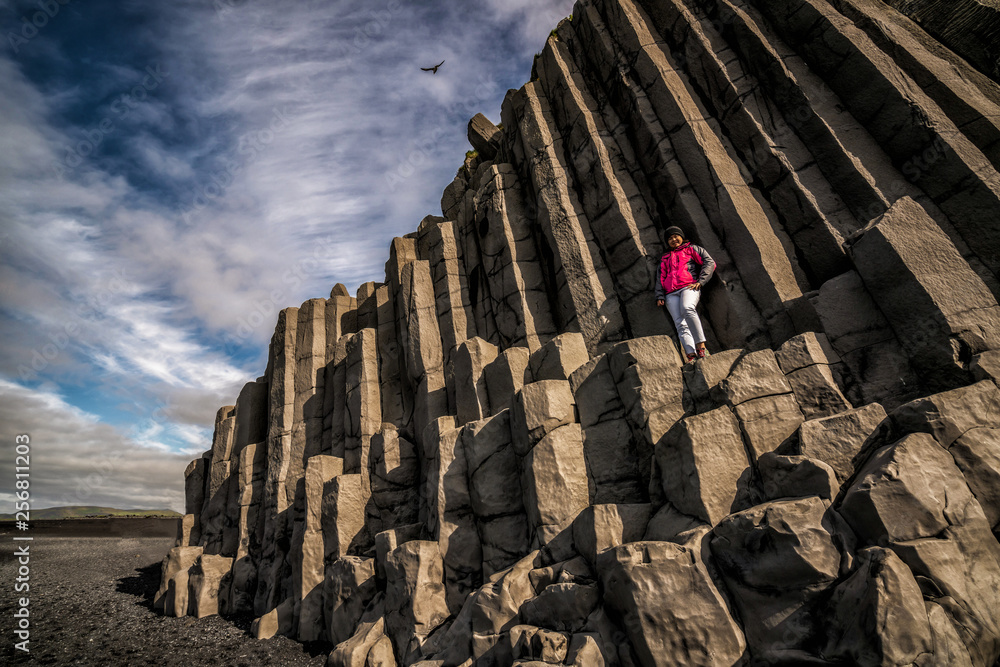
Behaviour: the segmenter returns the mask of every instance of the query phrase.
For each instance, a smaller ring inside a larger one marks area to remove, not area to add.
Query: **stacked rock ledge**
[[[253,635],[327,643],[330,666],[417,665],[947,665],[994,666],[1000,657],[1000,162],[1000,88],[981,42],[997,12],[982,3],[964,2],[954,25],[928,2],[846,0],[580,0],[535,60],[531,82],[505,96],[499,128],[480,113],[467,126],[473,152],[442,195],[441,212],[391,244],[383,282],[363,283],[353,297],[344,286],[279,313],[264,375],[217,412],[212,447],[185,470],[186,509],[153,606],[169,616],[253,615]],[[672,322],[652,301],[658,263],[669,225],[679,225],[718,261],[716,277],[704,287],[700,309],[712,355],[684,365]]]

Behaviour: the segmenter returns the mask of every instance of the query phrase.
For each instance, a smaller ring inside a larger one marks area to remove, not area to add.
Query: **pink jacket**
[[[666,252],[661,259],[658,280],[655,290],[656,300],[663,299],[665,295],[691,285],[697,282],[704,286],[714,273],[715,262],[703,247],[686,242],[676,249]]]

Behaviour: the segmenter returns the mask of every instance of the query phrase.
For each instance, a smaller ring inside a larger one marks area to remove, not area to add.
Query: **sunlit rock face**
[[[280,312],[265,373],[218,413],[212,448],[186,469],[187,509],[155,605],[170,615],[254,614],[256,633],[330,642],[330,665],[426,664],[731,665],[745,664],[994,665],[1000,654],[1000,234],[1000,92],[981,35],[997,22],[997,9],[969,0],[949,19],[927,3],[848,0],[587,0],[555,28],[534,64],[531,81],[505,98],[499,128],[479,114],[468,124],[472,152],[442,195],[442,216],[428,216],[389,248],[384,282],[363,284],[352,298],[344,287]],[[718,262],[699,307],[712,355],[685,365],[671,320],[652,298],[666,226],[677,225]]]

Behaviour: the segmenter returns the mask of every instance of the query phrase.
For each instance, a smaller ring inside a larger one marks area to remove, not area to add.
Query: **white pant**
[[[667,308],[674,322],[680,339],[686,353],[695,353],[695,344],[705,342],[705,335],[696,308],[700,298],[701,291],[688,288],[684,288],[667,294],[665,300]]]

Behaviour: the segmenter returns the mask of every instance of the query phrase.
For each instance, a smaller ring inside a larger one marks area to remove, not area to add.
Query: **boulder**
[[[327,661],[327,667],[366,667],[366,662],[370,651],[379,641],[385,637],[384,600],[380,597],[376,597],[368,606],[355,629],[351,637],[337,645],[329,655]]]
[[[519,611],[525,623],[542,626],[569,633],[581,631],[585,626],[590,615],[600,600],[600,594],[596,583],[584,584],[568,582],[552,583],[543,589],[537,596],[525,602]]]
[[[973,376],[977,381],[982,380],[989,380],[996,384],[1000,383],[1000,350],[992,350],[974,356],[970,366]]]
[[[606,504],[590,505],[578,515],[572,525],[572,533],[575,550],[585,558],[592,566],[596,564],[599,554],[606,549],[642,539],[650,516],[650,505],[646,504],[624,505]]]
[[[527,664],[523,661],[537,661],[543,664],[562,664],[567,654],[569,639],[565,633],[557,632],[528,624],[529,625],[516,625],[509,630],[509,639],[511,656],[521,664]]]
[[[755,459],[780,447],[792,437],[805,419],[794,394],[779,394],[752,399],[736,405],[734,409],[752,454]]]
[[[526,455],[534,445],[548,433],[562,426],[575,422],[575,404],[569,382],[564,380],[545,380],[524,385],[515,395],[510,414],[510,426],[515,451],[520,456]]]
[[[231,571],[234,559],[215,555],[202,554],[190,570],[189,575],[189,611],[191,616],[198,618],[218,614],[220,610],[220,594],[225,589],[228,596],[228,590],[231,585]]]
[[[154,608],[166,615],[180,617],[188,614],[189,571],[203,553],[203,547],[174,547],[168,553],[161,564],[161,583],[153,601]]]
[[[890,547],[919,579],[923,593],[934,597],[957,627],[974,665],[992,665],[1000,653],[1000,547],[983,512],[950,454],[927,433],[914,433],[875,451],[864,463],[841,494],[839,510],[865,545]]]
[[[677,423],[656,445],[656,460],[661,477],[662,491],[667,500],[679,511],[714,525],[729,513],[737,490],[737,482],[749,463],[737,419],[728,407],[723,406],[709,412],[688,417]]]
[[[775,357],[782,372],[787,375],[797,370],[817,364],[829,365],[841,362],[840,357],[831,345],[825,333],[805,332],[789,339],[775,351]]]
[[[720,403],[715,398],[723,396],[717,385],[728,376],[733,366],[743,353],[741,349],[731,349],[708,355],[692,364],[684,364],[683,369],[684,382],[692,403],[691,407],[697,412],[704,412],[719,407]]]
[[[713,396],[719,404],[725,402],[733,406],[758,398],[782,394],[790,394],[792,390],[776,361],[775,353],[769,349],[746,353],[735,361],[728,376],[717,384]]]
[[[823,461],[833,469],[837,476],[838,482],[843,483],[854,471],[852,460],[860,451],[865,441],[887,415],[879,403],[872,403],[862,407],[851,410],[832,416],[809,420],[803,423],[799,429],[796,452],[802,455]]]
[[[525,374],[525,384],[545,380],[569,380],[572,374],[579,368],[588,362],[590,358],[583,336],[575,332],[569,332],[555,336],[531,354]]]
[[[823,640],[825,628],[821,620],[826,591],[850,568],[853,539],[851,532],[836,513],[829,510],[829,502],[814,496],[806,498],[772,501],[728,516],[713,529],[710,543],[714,561],[742,619],[748,647],[756,661],[797,661],[801,664],[815,660],[814,646]]]
[[[834,470],[822,461],[802,456],[791,456],[779,455],[772,452],[760,456],[757,465],[761,488],[764,498],[768,500],[814,496],[829,501],[834,499],[839,489],[839,484]]]
[[[853,407],[842,392],[835,378],[831,367],[823,364],[816,364],[792,371],[786,377],[794,393],[796,399],[806,419],[812,419],[836,414],[849,410]]]
[[[858,552],[855,571],[833,590],[830,602],[831,616],[827,643],[823,656],[855,665],[898,665],[921,664],[931,654],[940,660],[920,588],[909,569],[891,550],[880,547],[869,547]]]
[[[540,544],[547,544],[565,522],[572,519],[589,504],[587,476],[581,429],[578,424],[568,424],[552,431],[543,437],[524,457],[521,463],[521,486],[523,490],[525,508],[533,529],[535,540]]]
[[[697,550],[666,542],[634,542],[604,550],[597,559],[604,592],[604,604],[622,619],[629,640],[641,665],[646,666],[680,664],[715,665],[729,667],[741,661],[745,648],[743,633],[729,613],[726,603],[714,584]]]

